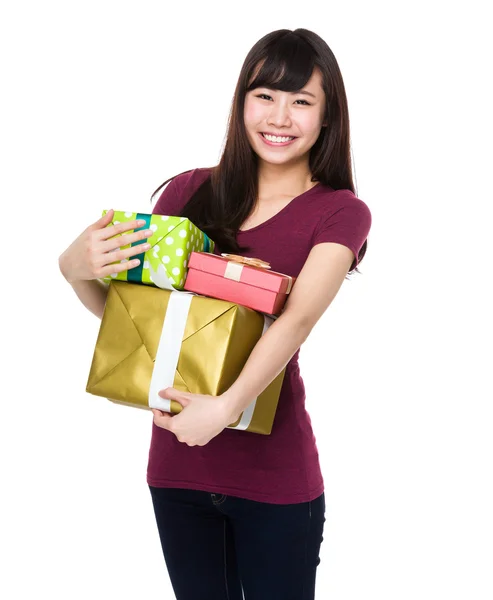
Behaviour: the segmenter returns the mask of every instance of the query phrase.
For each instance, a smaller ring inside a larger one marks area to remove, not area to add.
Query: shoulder
[[[370,229],[372,221],[372,215],[369,206],[351,190],[347,189],[343,189],[335,190],[327,186],[320,186],[313,195],[314,210],[317,215],[317,220],[319,225],[342,220],[349,226],[357,224],[361,227]]]
[[[165,182],[165,187],[161,190],[153,212],[160,214],[178,215],[183,208],[194,193],[206,180],[211,174],[212,168],[196,168],[176,175]]]
[[[348,189],[335,190],[324,187],[319,190],[319,195],[316,201],[317,205],[317,219],[312,238],[312,246],[326,242],[342,244],[351,249],[355,257],[351,270],[359,264],[366,252],[367,240],[372,223],[372,217],[371,212],[367,204]]]
[[[328,186],[321,185],[314,195],[321,210],[325,213],[339,211],[343,209],[348,209],[351,211],[371,214],[370,210],[367,204],[350,189],[339,189],[335,190]]]
[[[176,188],[181,194],[191,196],[196,189],[210,177],[212,171],[212,167],[203,167],[189,170],[176,176],[172,179]]]

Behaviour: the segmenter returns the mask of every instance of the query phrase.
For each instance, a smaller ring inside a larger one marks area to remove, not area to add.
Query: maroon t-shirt
[[[178,441],[174,434],[153,424],[147,475],[148,484],[158,487],[175,487],[199,490],[277,504],[306,502],[315,499],[325,490],[319,462],[319,457],[309,415],[305,408],[305,391],[298,364],[299,349],[287,366],[271,435],[261,435],[244,431],[225,429],[205,446],[189,446]],[[351,269],[357,265],[366,250],[362,248],[371,227],[371,215],[367,205],[348,190],[336,190],[319,184],[295,198],[278,213],[260,225],[239,233],[237,238],[240,245],[250,247],[250,251],[244,255],[258,258],[270,263],[272,270],[297,277],[314,245],[325,242],[337,242],[351,249],[355,257]],[[210,169],[197,169],[173,178],[155,204],[154,213],[177,216],[196,190],[210,175]],[[215,254],[221,254],[221,248],[215,247]]]

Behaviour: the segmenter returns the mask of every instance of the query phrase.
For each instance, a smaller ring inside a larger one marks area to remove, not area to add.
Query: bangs
[[[263,87],[289,92],[301,90],[311,77],[315,64],[315,57],[312,49],[305,41],[290,32],[268,48],[266,55],[258,64],[249,77],[247,81],[252,80],[246,91],[250,91],[256,88]]]

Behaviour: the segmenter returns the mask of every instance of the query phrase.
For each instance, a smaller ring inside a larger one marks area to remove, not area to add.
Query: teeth
[[[267,140],[273,142],[278,143],[282,143],[293,140],[295,138],[293,137],[286,137],[274,136],[266,134],[262,134]]]

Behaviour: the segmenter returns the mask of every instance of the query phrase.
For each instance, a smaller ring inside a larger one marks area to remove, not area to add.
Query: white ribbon
[[[165,268],[162,264],[159,264],[156,271],[151,266],[149,267],[150,277],[151,280],[157,287],[171,291],[174,291],[175,289],[170,282],[168,274]]]
[[[241,281],[241,277],[244,266],[249,266],[245,264],[232,261],[228,261],[228,263],[225,270],[224,277],[225,278],[239,282]],[[265,270],[265,272],[282,275],[288,279],[288,284],[285,293],[288,294],[291,292],[293,282],[293,278],[291,276],[273,271],[269,271]]]
[[[167,412],[171,412],[171,400],[162,398],[158,395],[159,391],[169,387],[173,387],[174,380],[183,338],[193,294],[185,292],[172,291],[170,295],[159,343],[149,390],[149,406]]]
[[[238,282],[240,281],[244,265],[236,262],[228,261],[227,265],[225,270],[224,277]]]
[[[285,293],[288,294],[291,292],[293,281],[293,277],[286,275],[287,278],[288,276],[288,285]]]
[[[191,304],[194,294],[176,290],[171,292],[164,320],[150,384],[148,400],[149,407],[157,409],[171,413],[171,400],[162,398],[157,394],[161,390],[173,386],[184,334]],[[233,429],[246,430],[250,424],[254,413],[257,400],[257,397],[244,411],[238,424],[234,427],[227,427]],[[263,335],[274,320],[271,316],[264,315]]]

